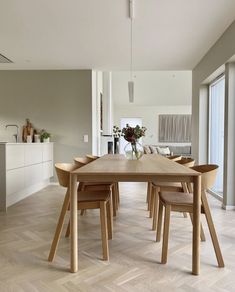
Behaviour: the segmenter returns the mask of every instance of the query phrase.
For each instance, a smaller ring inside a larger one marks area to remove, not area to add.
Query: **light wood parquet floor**
[[[171,291],[194,292],[198,291],[209,292],[218,292],[235,291],[235,212],[222,210],[219,202],[211,198],[210,203],[226,266],[223,270],[218,268],[207,228],[204,223],[207,241],[201,244],[201,276],[191,276],[191,224],[189,218],[184,218],[179,214],[172,214],[170,233],[168,265],[159,264],[161,253],[161,244],[155,242],[155,232],[151,231],[151,222],[146,211],[146,183],[120,183],[121,205],[117,217],[114,221],[114,237],[110,244],[110,262],[101,261],[102,254],[100,235],[99,214],[96,210],[88,211],[85,217],[79,217],[79,271],[76,275],[69,273],[69,240],[63,237],[60,243],[57,255],[53,263],[47,263],[47,257],[64,195],[64,190],[57,186],[50,186],[15,205],[10,207],[7,214],[0,213],[0,292],[73,292],[82,291],[86,292],[125,291],[145,292],[149,291],[166,292]]]

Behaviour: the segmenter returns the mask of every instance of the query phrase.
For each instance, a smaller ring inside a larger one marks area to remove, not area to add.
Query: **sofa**
[[[175,146],[167,145],[144,145],[144,153],[147,154],[155,154],[153,153],[164,155],[164,156],[169,155],[180,155],[184,157],[191,157],[191,145],[173,145]]]

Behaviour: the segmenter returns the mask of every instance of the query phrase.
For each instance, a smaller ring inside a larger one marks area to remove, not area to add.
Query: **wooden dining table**
[[[77,215],[77,182],[150,182],[154,181],[161,182],[184,182],[193,184],[193,227],[192,250],[192,275],[199,275],[200,269],[200,235],[201,191],[201,174],[193,170],[168,159],[160,155],[154,154],[145,154],[138,160],[127,160],[124,155],[117,154],[113,155],[104,155],[104,156],[80,168],[75,170],[70,173],[70,202],[71,206],[70,213],[71,231],[70,264],[70,270],[74,273],[78,271],[78,244]]]

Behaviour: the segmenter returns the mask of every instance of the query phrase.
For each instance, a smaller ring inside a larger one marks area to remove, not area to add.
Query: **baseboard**
[[[231,205],[226,205],[222,204],[222,208],[227,211],[231,211],[235,210],[235,206]]]
[[[207,190],[208,193],[221,202],[223,202],[223,197],[221,196],[217,193],[212,190],[208,189],[210,190]]]

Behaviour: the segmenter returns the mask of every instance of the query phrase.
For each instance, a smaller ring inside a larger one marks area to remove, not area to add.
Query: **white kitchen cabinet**
[[[51,143],[43,143],[42,145],[43,149],[42,152],[43,156],[42,158],[43,162],[52,161],[53,159],[53,144]]]
[[[43,152],[42,151],[42,145],[39,143],[32,144],[30,143],[31,144],[27,144],[24,146],[25,156],[25,165],[31,165],[39,163],[42,163]]]
[[[28,166],[27,165],[24,169],[24,173],[25,177],[24,182],[25,180],[25,186],[26,188],[39,183],[43,180],[43,170],[42,163],[37,164]],[[48,178],[49,180],[49,177]]]
[[[48,179],[53,176],[53,162],[51,161],[46,161],[48,162],[43,162],[42,167],[43,165],[43,178],[44,180]]]
[[[11,169],[13,170],[8,170],[6,174],[6,195],[8,196],[11,194],[16,193],[23,190],[24,188],[24,168],[22,167],[23,168]]]
[[[7,211],[7,207],[38,191],[48,185],[53,174],[53,143],[0,143],[0,211]]]
[[[15,144],[8,144],[6,148],[6,156],[5,154],[6,162],[6,170],[18,168],[24,166],[24,145],[20,144],[19,145]]]

